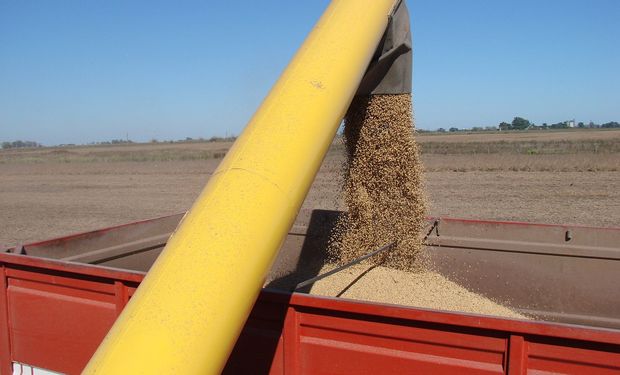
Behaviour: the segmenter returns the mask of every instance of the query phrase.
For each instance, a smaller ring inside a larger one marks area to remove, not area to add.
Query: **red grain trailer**
[[[321,297],[270,289],[263,290],[228,362],[225,373],[322,374],[381,373],[562,374],[620,374],[620,249],[620,229],[443,219],[439,221],[432,219],[433,231],[428,239],[426,254],[440,272],[468,288],[538,319],[518,320]],[[79,373],[135,290],[182,216],[173,215],[11,248],[0,254],[0,359],[1,373]],[[303,212],[290,234],[272,270],[268,283],[286,277],[305,278],[317,270],[325,240],[326,230],[337,213],[316,210]]]

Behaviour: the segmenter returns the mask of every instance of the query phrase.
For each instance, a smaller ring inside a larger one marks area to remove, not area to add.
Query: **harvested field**
[[[0,246],[45,239],[77,232],[180,212],[188,209],[220,160],[204,161],[167,162],[69,163],[19,164],[0,164],[0,173],[2,180],[0,187]]]
[[[468,155],[456,154],[446,155],[428,154],[423,157],[426,172],[429,172],[508,172],[620,172],[620,153],[600,154],[589,154],[565,154],[561,155],[555,154],[530,155],[516,154],[478,154]]]
[[[432,196],[430,211],[432,216],[534,222],[554,224],[570,224],[596,226],[620,227],[620,172],[570,172],[560,173],[538,172],[436,172],[427,174],[429,196]]]
[[[12,149],[0,151],[0,164],[63,163],[88,163],[105,162],[109,163],[124,162],[159,162],[222,159],[232,144],[232,142],[202,142],[168,143],[107,145],[53,147],[26,149]]]
[[[214,158],[180,160],[181,155],[199,155],[203,151],[227,149],[228,143],[157,144],[4,150],[0,150],[0,246],[43,239],[187,210],[221,160]],[[620,227],[620,171],[614,169],[620,159],[619,153],[596,154],[590,153],[555,155],[524,155],[505,153],[487,156],[478,154],[423,154],[422,159],[427,168],[426,178],[430,215],[485,219]],[[342,209],[343,203],[335,199],[340,185],[339,173],[344,157],[343,145],[336,142],[323,165],[304,204],[304,208]],[[497,140],[502,136],[515,141],[524,137],[529,141],[538,139],[553,140],[568,138],[573,141],[605,138],[620,144],[620,131],[574,131],[570,132],[542,132],[518,134],[477,134],[470,136],[476,141]],[[55,150],[94,155],[98,161],[78,161],[74,158],[56,159],[49,153]],[[417,138],[422,147],[430,140],[451,142],[467,139],[468,135],[422,135]],[[169,161],[148,160],[139,156],[144,153],[175,149]],[[101,159],[105,154],[140,155],[132,161],[119,161],[115,158]],[[599,165],[607,165],[606,170],[596,169]]]
[[[606,141],[612,139],[616,141],[620,138],[620,130],[616,129],[578,129],[566,130],[545,130],[525,131],[481,132],[436,133],[423,133],[419,135],[420,143],[440,142],[441,143],[458,143],[462,144],[478,142],[483,143],[495,143],[495,142],[516,144],[520,143],[529,142],[539,143],[546,142],[572,142],[580,144],[595,141]]]

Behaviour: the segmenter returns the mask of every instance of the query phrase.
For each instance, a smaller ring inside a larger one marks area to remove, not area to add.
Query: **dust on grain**
[[[345,263],[395,241],[396,247],[384,257],[383,265],[402,270],[414,270],[416,255],[421,247],[420,235],[424,228],[426,203],[423,191],[422,170],[419,152],[414,136],[411,94],[389,95],[356,96],[345,117],[344,139],[347,155],[347,159],[343,169],[344,179],[343,198],[348,210],[339,219],[332,233],[329,248],[330,259],[338,263]]]

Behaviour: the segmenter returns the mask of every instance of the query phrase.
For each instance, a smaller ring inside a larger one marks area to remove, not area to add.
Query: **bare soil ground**
[[[34,241],[183,211],[189,208],[230,145],[226,143],[191,143],[187,144],[154,144],[123,146],[102,146],[0,151],[0,246]],[[425,144],[456,143],[447,153],[435,152],[436,147],[429,147],[423,157],[427,170],[426,177],[431,216],[440,216],[602,226],[620,226],[620,154],[614,151],[620,144],[620,131],[601,131],[597,132],[551,132],[514,134],[436,135],[420,135],[419,140],[424,151]],[[304,204],[306,208],[338,209],[339,167],[343,160],[342,147],[336,143],[325,161]],[[505,145],[504,141],[514,142],[500,153],[469,153],[471,144]],[[521,141],[528,142],[524,150],[542,149],[546,142],[570,145],[553,154],[522,153]],[[591,150],[601,144],[601,152]],[[579,151],[580,144],[586,145]]]

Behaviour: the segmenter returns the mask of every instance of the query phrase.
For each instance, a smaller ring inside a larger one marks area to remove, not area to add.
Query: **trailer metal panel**
[[[303,374],[308,373],[391,373],[413,371],[439,373],[581,373],[604,374],[620,372],[620,331],[537,321],[523,321],[321,297],[263,289],[228,362],[225,373]],[[183,214],[178,214],[25,245],[0,255],[0,373],[10,373],[14,362],[16,371],[45,369],[70,374],[79,373],[135,290]],[[620,298],[618,294],[620,229],[441,219],[429,238],[426,254],[439,271],[473,290],[499,300],[510,297],[519,310],[546,312],[545,317],[591,325],[617,327]],[[302,212],[287,239],[270,275],[270,281],[320,269],[328,229],[339,213],[332,211],[313,210]],[[495,285],[499,273],[509,285]],[[532,293],[543,288],[544,294],[533,299]],[[546,287],[544,276],[555,281]]]
[[[568,225],[555,225],[442,218],[429,218],[429,225],[436,223],[428,239],[424,254],[435,271],[470,290],[505,305],[523,314],[544,320],[620,329],[620,245],[620,228],[602,228]],[[183,215],[178,214],[25,245],[18,250],[11,250],[37,257],[86,262],[105,266],[147,272]],[[268,286],[278,287],[279,282],[292,279],[299,282],[316,276],[323,266],[329,231],[340,212],[323,210],[302,210],[267,278]]]
[[[388,373],[418,371],[425,373],[516,374],[554,372],[571,373],[607,374],[620,372],[620,331],[540,322],[514,320],[403,307],[264,290],[256,304],[226,367],[225,373],[317,374],[326,373]],[[0,298],[2,341],[0,348],[0,372],[10,374],[13,361],[70,375],[79,373],[144,275],[140,273],[12,254],[0,254],[1,288]]]

